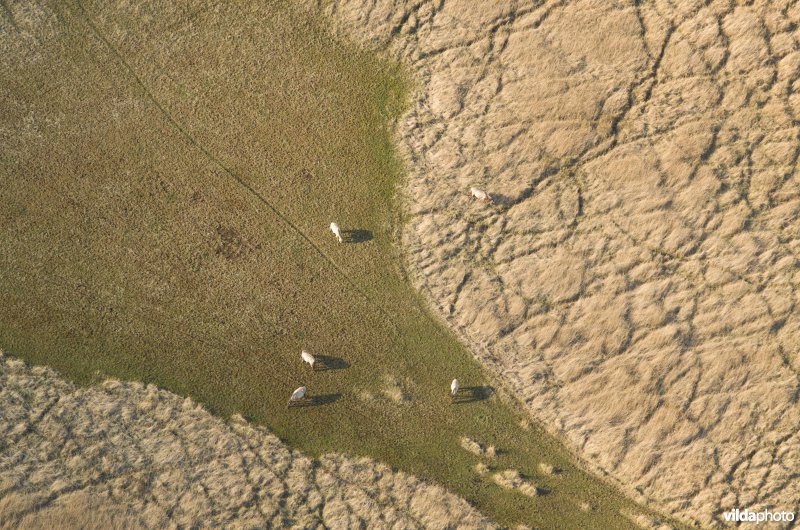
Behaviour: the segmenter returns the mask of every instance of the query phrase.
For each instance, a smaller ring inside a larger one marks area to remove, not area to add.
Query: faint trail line
[[[266,206],[282,221],[298,234],[342,276],[371,305],[377,308],[384,316],[391,328],[399,337],[404,338],[388,311],[381,305],[371,299],[360,287],[356,285],[338,265],[313,242],[306,234],[248,183],[230,169],[201,144],[194,139],[166,110],[153,95],[141,79],[118,51],[104,36],[98,29],[86,12],[79,0],[75,2],[82,13],[82,17],[98,39],[102,41],[128,71],[146,95],[170,123],[188,141],[202,153]],[[387,433],[383,430],[378,430],[378,436],[385,440],[401,440],[406,439],[408,433],[397,428],[393,422],[385,423],[380,423],[382,429],[388,429],[392,433]],[[339,405],[347,410],[359,416],[371,423],[372,415],[363,411],[357,406],[349,406],[344,402]],[[189,332],[182,331],[176,326],[175,331],[188,335],[194,339],[207,343],[216,343],[223,349],[228,346],[217,339],[211,338],[200,339]],[[287,382],[275,376],[269,377],[279,385]],[[433,320],[427,312],[423,312],[428,319]],[[388,446],[396,445],[389,441]]]
[[[192,145],[267,207],[282,221],[305,240],[317,253],[335,269],[338,274],[370,304],[378,309],[395,333],[400,335],[398,328],[388,311],[380,304],[374,301],[367,293],[351,280],[344,270],[316,244],[295,224],[284,214],[273,205],[259,192],[231,169],[192,136],[160,103],[114,45],[102,34],[84,8],[80,0],[76,0],[76,4],[80,10],[82,17],[98,39],[102,41],[135,80],[146,96],[156,107],[173,127]]]
[[[7,0],[0,0],[0,11],[3,11],[7,16],[10,23],[14,30],[19,31],[19,28],[15,20],[13,13],[8,5]]]

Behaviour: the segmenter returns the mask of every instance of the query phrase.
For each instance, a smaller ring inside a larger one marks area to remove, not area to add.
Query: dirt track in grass
[[[529,413],[564,438],[575,451],[669,512],[710,525],[721,524],[721,510],[746,507],[798,511],[800,499],[800,320],[797,305],[800,247],[800,182],[797,175],[800,98],[800,6],[792,2],[665,1],[647,2],[565,1],[543,2],[399,1],[339,2],[326,8],[345,34],[410,65],[420,81],[412,107],[398,131],[412,173],[404,190],[409,221],[403,237],[414,280],[439,312],[470,344],[475,355],[525,400]],[[471,184],[488,190],[496,199],[490,207],[473,202],[467,193]]]

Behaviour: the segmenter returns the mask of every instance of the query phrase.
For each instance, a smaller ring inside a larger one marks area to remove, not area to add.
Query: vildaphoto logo
[[[795,512],[783,512],[766,510],[758,511],[750,511],[749,509],[739,510],[738,508],[722,513],[726,522],[753,522],[757,523],[770,522],[790,522],[795,520]]]

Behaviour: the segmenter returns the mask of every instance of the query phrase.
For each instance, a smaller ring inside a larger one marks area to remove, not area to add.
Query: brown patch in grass
[[[539,466],[541,472],[547,475],[556,475],[561,473],[561,469],[551,464],[545,462],[541,462]]]
[[[485,448],[482,444],[471,438],[467,437],[462,437],[460,440],[460,444],[462,448],[469,452],[478,456],[485,456]]]
[[[243,239],[241,235],[235,228],[222,226],[217,226],[216,231],[218,237],[215,252],[229,260],[233,260],[244,256],[260,248],[261,244],[254,244],[249,241]]]
[[[404,404],[411,401],[411,396],[407,389],[410,382],[406,382],[407,384],[403,385],[393,376],[387,374],[384,378],[384,387],[382,391],[384,396],[392,402],[396,404]]]
[[[494,474],[492,478],[499,485],[503,488],[517,490],[526,495],[531,497],[535,497],[539,495],[539,489],[532,483],[525,478],[518,470],[510,469]]]
[[[476,473],[481,476],[484,476],[488,474],[491,470],[489,466],[482,462],[477,462],[479,463],[476,463],[474,468]]]
[[[493,445],[487,446],[470,437],[461,437],[460,444],[463,449],[478,456],[493,458],[497,456],[500,451]]]

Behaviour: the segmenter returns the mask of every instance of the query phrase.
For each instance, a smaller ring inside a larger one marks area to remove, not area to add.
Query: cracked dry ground
[[[478,357],[516,392],[529,411],[588,460],[652,502],[685,519],[721,525],[721,511],[737,507],[797,510],[800,499],[799,321],[797,307],[800,189],[797,173],[800,99],[800,6],[789,2],[482,2],[352,2],[326,8],[342,32],[409,65],[419,82],[410,110],[398,130],[411,175],[404,188],[409,223],[403,237],[415,283],[470,344]],[[476,184],[494,194],[497,204],[487,207],[471,201],[466,190]]]
[[[0,458],[0,528],[164,528],[227,527],[358,528],[492,528],[491,524],[459,497],[365,458],[353,459],[333,454],[316,461],[286,447],[275,436],[236,417],[228,424],[191,401],[149,385],[108,381],[101,386],[78,388],[47,368],[27,366],[21,361],[0,357],[0,448],[6,445]]]

